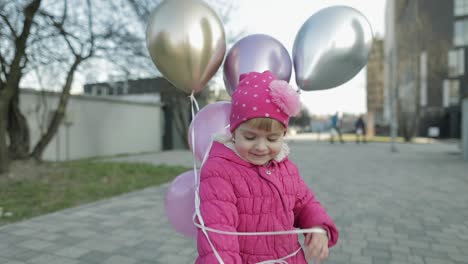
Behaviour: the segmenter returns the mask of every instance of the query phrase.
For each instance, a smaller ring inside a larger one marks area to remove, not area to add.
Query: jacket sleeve
[[[199,191],[200,197],[200,212],[205,226],[224,231],[236,232],[236,228],[238,224],[238,215],[236,205],[237,199],[234,193],[232,185],[226,175],[221,176],[222,171],[218,169],[206,168],[212,166],[207,162],[202,169],[200,179],[200,187]],[[227,264],[240,264],[242,263],[239,251],[238,237],[234,235],[225,235],[207,231],[210,240],[223,261]],[[198,256],[196,264],[217,264],[219,263],[205,235],[201,229],[198,229],[197,240]]]
[[[325,209],[315,197],[314,193],[311,191],[300,175],[296,167],[294,165],[297,187],[297,193],[295,205],[294,209],[295,221],[295,226],[304,229],[315,227],[322,227],[327,231],[329,239],[328,247],[332,247],[337,243],[339,235],[338,231],[333,221],[327,213]]]

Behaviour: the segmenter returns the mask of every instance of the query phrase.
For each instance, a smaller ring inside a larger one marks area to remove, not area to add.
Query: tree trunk
[[[7,103],[5,99],[4,93],[0,93],[0,177],[8,172],[9,172],[9,165],[10,161],[9,160],[7,144],[6,140],[7,132],[7,126],[6,122],[7,118]]]
[[[30,33],[34,18],[41,3],[41,0],[33,0],[28,4],[24,10],[25,18],[23,22],[23,29],[20,35],[15,40],[15,53],[12,61],[9,66],[9,70],[6,81],[0,87],[0,174],[9,171],[9,157],[7,143],[7,127],[9,107],[12,99],[19,89],[18,85],[22,75],[21,63],[24,59],[26,48],[26,43]]]
[[[178,133],[180,139],[186,149],[189,149],[188,140],[188,133],[189,121],[187,115],[190,114],[191,109],[189,104],[187,108],[186,96],[185,98],[181,96],[176,98],[176,106],[178,107],[173,107],[174,113],[174,120],[176,125],[176,129]]]
[[[65,115],[66,110],[68,101],[70,94],[71,87],[76,69],[83,60],[81,57],[76,57],[74,62],[69,70],[65,84],[62,90],[61,96],[58,105],[57,109],[54,113],[53,117],[48,126],[46,133],[42,135],[39,141],[35,146],[31,154],[31,155],[35,160],[40,161],[42,158],[43,153],[45,149],[57,132],[62,121]]]
[[[26,118],[24,116],[20,111],[19,106],[19,89],[14,90],[16,93],[13,97],[9,104],[8,119],[8,124],[7,128],[10,141],[9,149],[10,159],[25,159],[29,158],[30,138],[29,129]]]

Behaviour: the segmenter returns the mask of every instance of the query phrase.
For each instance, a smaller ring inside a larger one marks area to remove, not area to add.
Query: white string
[[[210,150],[212,146],[214,140],[213,135],[210,141],[209,145],[206,151],[205,151],[203,159],[201,163],[201,167],[203,166],[207,159],[209,155]],[[224,128],[226,131],[230,126],[230,124],[227,124]]]
[[[195,154],[195,133],[193,128],[191,133],[192,145],[193,162],[193,166],[195,181],[195,200],[194,198],[195,206],[195,213],[198,217],[199,220],[202,227],[206,227],[205,226],[201,213],[200,208],[200,203],[199,190],[200,180],[197,169],[196,165]],[[207,239],[211,247],[216,258],[220,264],[224,264],[223,260],[219,254],[216,250],[207,233],[206,229],[202,228],[202,231]],[[191,102],[191,106],[192,122],[195,117],[195,113],[194,104],[197,109],[197,113],[199,111],[199,107],[197,102],[194,96],[194,92],[192,92],[190,96],[189,95]]]
[[[216,233],[227,235],[247,236],[262,235],[279,235],[298,234],[313,233],[322,234],[326,234],[326,231],[321,228],[300,229],[292,230],[279,231],[263,232],[234,232],[226,231],[215,229],[209,227],[203,226],[197,223],[193,223],[201,229],[203,229],[211,232]]]
[[[300,247],[294,252],[282,258],[274,260],[269,260],[256,263],[257,264],[287,264],[289,263],[285,260],[296,255],[302,248]]]
[[[313,233],[326,234],[327,232],[321,228],[300,229],[280,231],[262,232],[232,232],[215,229],[205,226],[200,209],[200,199],[199,192],[200,178],[196,167],[195,152],[195,133],[193,128],[191,135],[193,162],[193,166],[196,186],[195,187],[195,211],[193,217],[193,222],[195,226],[201,229],[210,245],[216,258],[220,264],[224,264],[223,260],[215,248],[208,235],[207,231],[220,234],[229,235],[243,236],[266,235],[285,235],[290,234]],[[294,252],[286,256],[279,259],[259,262],[256,264],[288,264],[287,259],[296,255],[302,248],[299,248]],[[199,106],[194,96],[194,92],[190,95],[191,105],[192,123],[195,117],[195,112],[194,105],[199,112]],[[208,157],[208,155],[213,143],[213,139],[211,139],[210,144],[204,155],[203,159],[201,163],[201,167],[203,166]],[[197,216],[200,224],[195,221]],[[225,128],[229,128],[228,124]]]

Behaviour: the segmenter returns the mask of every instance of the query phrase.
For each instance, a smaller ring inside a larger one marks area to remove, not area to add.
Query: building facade
[[[367,93],[367,134],[372,137],[376,134],[388,134],[384,120],[384,56],[383,39],[374,39],[372,48],[367,65],[367,85],[366,89]]]
[[[452,47],[453,29],[452,15],[453,11],[453,1],[426,0],[387,0],[385,48],[385,108],[384,112],[388,122],[397,117],[398,128],[399,134],[408,139],[415,136],[451,137],[456,138],[460,137],[460,103],[446,103],[452,100],[445,94],[453,89],[449,88],[452,84],[447,80],[448,72],[448,53]]]
[[[461,117],[461,135],[462,139],[461,143],[461,147],[465,161],[468,160],[468,84],[467,86],[468,78],[467,66],[466,62],[468,58],[467,52],[468,42],[468,0],[453,0],[453,27],[454,31],[453,38],[453,48],[449,51],[448,58],[449,75],[444,88],[444,103],[448,106],[457,110],[457,104],[461,105],[460,115]]]
[[[162,138],[163,146],[163,150],[178,149],[189,149],[187,135],[190,122],[192,117],[190,100],[187,94],[178,89],[163,77],[153,78],[110,82],[87,84],[84,87],[84,94],[117,99],[129,100],[137,102],[157,102],[162,104],[163,116],[163,133]],[[201,109],[207,103],[211,93],[209,87],[194,95]]]

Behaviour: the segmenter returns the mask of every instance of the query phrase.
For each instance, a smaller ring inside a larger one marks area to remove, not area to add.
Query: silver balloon
[[[352,78],[366,65],[372,44],[373,36],[372,30],[370,25],[366,18],[359,12],[351,7],[343,6],[335,6],[323,9],[311,16],[302,26],[298,32],[295,39],[293,49],[293,61],[297,86],[304,90],[320,90],[332,88],[341,85]]]

